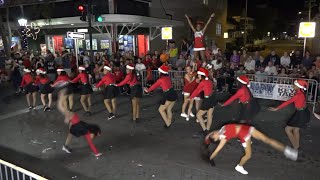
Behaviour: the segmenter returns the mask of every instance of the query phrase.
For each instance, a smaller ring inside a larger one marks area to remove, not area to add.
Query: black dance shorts
[[[26,94],[33,93],[33,92],[37,92],[38,91],[38,87],[34,85],[31,83],[27,85],[24,87],[24,89]]]
[[[165,105],[165,102],[168,101],[173,102],[177,100],[178,98],[177,94],[174,90],[173,88],[169,89],[168,91],[164,92],[162,98],[160,102],[161,105]]]
[[[142,88],[143,87],[139,84],[137,84],[135,85],[130,87],[130,94],[131,98],[137,97],[135,98],[141,98],[143,93]]]
[[[112,99],[117,97],[117,95],[118,97],[120,93],[119,88],[113,85],[109,85],[105,87],[104,95],[104,99]]]
[[[204,97],[204,98],[201,105],[200,110],[206,111],[210,109],[211,108],[212,108],[217,105],[218,102],[217,99],[216,93],[214,93],[209,97]]]
[[[54,92],[54,88],[52,87],[51,86],[48,82],[47,84],[42,84],[40,87],[40,94],[50,94]]]
[[[75,136],[78,137],[88,134],[88,133],[95,134],[95,136],[97,136],[101,134],[101,130],[99,126],[94,124],[89,124],[82,121],[79,122],[79,123],[72,125],[70,129],[70,133]]]
[[[92,91],[92,86],[91,85],[87,83],[88,84],[81,84],[80,87],[80,95],[87,95],[92,94],[93,90]]]
[[[300,110],[296,110],[289,120],[288,119],[287,125],[292,127],[305,128],[306,128],[308,122],[310,122],[310,110],[309,112],[308,108],[307,108]]]

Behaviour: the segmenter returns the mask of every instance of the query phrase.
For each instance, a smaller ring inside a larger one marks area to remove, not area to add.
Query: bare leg
[[[293,133],[293,127],[289,126],[286,126],[285,131],[291,143],[294,148],[296,147],[296,140]]]
[[[203,116],[207,111],[200,110],[198,111],[196,117],[197,115],[197,120],[199,121],[201,126],[204,132],[206,129],[207,131],[206,126],[204,122]]]
[[[140,98],[136,98],[136,118],[140,118]]]
[[[33,92],[32,94],[33,100],[33,105],[35,108],[36,104],[37,96],[37,92]]]
[[[52,102],[52,93],[48,94],[48,106],[50,109]]]
[[[194,51],[194,56],[195,60],[198,60],[199,58],[199,51]]]
[[[113,112],[111,106],[110,99],[104,99],[104,103],[106,108],[107,108],[108,112],[111,113]]]
[[[88,106],[88,111],[91,111],[91,104],[92,106],[91,99],[91,94],[87,94],[89,95],[85,95],[87,96]]]
[[[71,94],[68,96],[69,108],[70,110],[73,109],[74,100],[74,96],[75,95]],[[67,106],[66,105],[66,107],[67,107]]]
[[[31,105],[30,99],[31,93],[26,94],[26,97],[29,108]]]
[[[68,133],[66,140],[64,145],[66,146],[70,146],[69,145],[71,142],[72,138],[72,134],[70,133]]]
[[[195,101],[196,107],[196,108],[197,113],[200,109],[201,103],[202,100],[197,100]]]
[[[167,111],[166,109],[169,124],[171,125],[173,116],[172,109],[176,101],[173,101],[172,103],[171,101],[167,108]]]
[[[200,51],[201,61],[204,62],[206,61],[205,53],[204,49],[203,51]]]
[[[80,101],[82,105],[82,106],[86,113],[88,110],[88,109],[86,105],[86,101],[85,103],[86,99],[86,95],[81,95]]]
[[[246,143],[245,153],[243,157],[241,159],[239,163],[240,166],[242,166],[251,158],[252,152],[251,144],[251,140],[248,140]]]
[[[214,108],[215,107],[211,108],[207,111],[207,130],[209,131],[210,130],[213,118],[213,114]]]
[[[189,102],[188,98],[190,97],[185,95],[184,96],[184,104],[183,102],[181,113],[185,113],[186,108]]]
[[[279,151],[283,152],[285,148],[285,146],[281,143],[275,140],[268,137],[259,131],[255,129],[256,130],[253,130],[252,134],[251,134],[253,138],[254,138],[263,142],[266,144],[267,144]]]
[[[112,113],[115,114],[116,112],[116,98],[114,98],[111,100],[112,106],[112,111],[113,109]]]
[[[132,115],[134,122],[136,119],[136,112],[137,112],[136,110],[137,106],[136,105],[137,101],[136,103],[136,99],[134,96],[131,100],[132,104]]]
[[[45,94],[41,94],[41,101],[44,107],[46,106],[45,98]]]
[[[168,101],[166,101],[164,105],[160,105],[159,109],[158,109],[161,116],[163,120],[167,126],[170,126],[170,122],[169,122],[167,117],[166,110],[169,105],[170,102]]]
[[[296,143],[294,147],[294,149],[298,150],[300,146],[300,129],[295,127],[293,130],[293,135]]]
[[[195,100],[191,99],[193,100],[190,100],[188,109],[188,113],[187,114],[189,118],[192,111],[193,105]]]

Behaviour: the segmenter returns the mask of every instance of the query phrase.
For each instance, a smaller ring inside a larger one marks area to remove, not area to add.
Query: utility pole
[[[86,1],[89,2],[86,4],[88,4],[87,8],[88,16],[88,28],[90,43],[90,60],[92,63],[93,59],[93,51],[92,36],[92,1],[90,0]]]
[[[248,15],[248,0],[246,0],[245,15],[245,20],[244,35],[244,48],[246,46],[247,40],[247,31],[248,17],[247,19]]]

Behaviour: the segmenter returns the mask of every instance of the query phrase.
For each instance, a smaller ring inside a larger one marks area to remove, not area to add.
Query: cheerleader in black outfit
[[[296,93],[293,97],[276,108],[268,108],[272,111],[276,111],[281,109],[287,106],[293,102],[296,110],[289,120],[285,129],[285,131],[289,139],[292,144],[294,149],[298,150],[300,146],[300,128],[306,128],[307,123],[310,121],[310,113],[307,107],[306,97],[305,92],[307,89],[308,85],[306,81],[304,80],[296,80],[294,83],[294,89]]]
[[[164,93],[163,94],[160,107],[159,106],[159,111],[165,123],[165,128],[169,128],[171,126],[173,114],[172,113],[172,109],[177,99],[177,95],[172,86],[171,77],[170,79],[169,73],[170,67],[166,66],[167,65],[162,65],[162,66],[158,68],[159,74],[160,72],[160,77],[149,89],[145,87],[144,90],[147,93],[151,92],[156,89],[156,88],[161,87]]]
[[[137,79],[137,75],[134,69],[135,69],[134,65],[130,64],[126,66],[127,72],[125,79],[115,86],[121,87],[119,86],[122,86],[128,84],[130,88],[130,93],[132,104],[132,108],[133,122],[135,122],[139,119],[140,115],[140,99],[142,96],[142,87],[140,83],[139,83]]]
[[[43,106],[43,111],[49,111],[51,110],[52,98],[52,94],[54,90],[51,85],[50,82],[50,80],[45,71],[43,68],[39,68],[38,71],[40,73],[37,79],[36,80],[35,84],[39,85],[40,89],[41,99]],[[46,102],[46,96],[48,96],[48,105]]]
[[[64,106],[64,98],[66,91],[66,89],[64,89],[59,92],[57,108],[64,116],[64,122],[69,125],[69,132],[66,140],[64,146],[63,144],[62,150],[68,153],[70,153],[73,151],[68,147],[71,142],[72,136],[73,135],[77,137],[84,136],[85,136],[86,139],[91,149],[96,157],[98,157],[102,155],[102,153],[99,153],[92,141],[96,136],[100,136],[101,135],[101,131],[99,126],[93,124],[89,124],[82,121],[80,121],[79,116],[75,113],[67,111],[67,107]]]
[[[36,97],[38,89],[37,88],[34,84],[34,79],[32,75],[31,74],[31,70],[29,69],[24,69],[25,74],[24,75],[22,79],[20,87],[24,88],[26,95],[27,102],[29,107],[29,110],[34,109],[35,109],[36,103]],[[32,94],[32,105],[30,99],[30,98]]]
[[[104,66],[104,72],[105,76],[97,83],[96,88],[98,88],[102,86],[103,85],[105,86],[104,99],[104,103],[109,113],[108,120],[110,120],[115,117],[116,109],[116,98],[119,94],[120,93],[118,88],[116,87],[115,82],[116,82],[115,77],[112,73],[112,69],[108,66]]]
[[[79,66],[79,72],[78,76],[74,78],[71,82],[73,83],[77,83],[79,81],[81,82],[80,89],[80,97],[81,95],[80,101],[82,105],[84,110],[85,110],[85,115],[90,116],[91,114],[91,110],[90,112],[91,106],[91,95],[93,91],[91,86],[89,82],[89,76],[85,71],[85,67],[83,66]],[[87,100],[88,105],[87,107],[86,102]]]

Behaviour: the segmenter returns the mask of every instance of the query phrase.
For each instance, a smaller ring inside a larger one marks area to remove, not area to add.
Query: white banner
[[[285,84],[266,83],[262,82],[250,82],[250,89],[252,93],[255,98],[269,99],[276,100],[285,101],[289,99],[294,95],[295,91],[293,88],[293,85]]]

